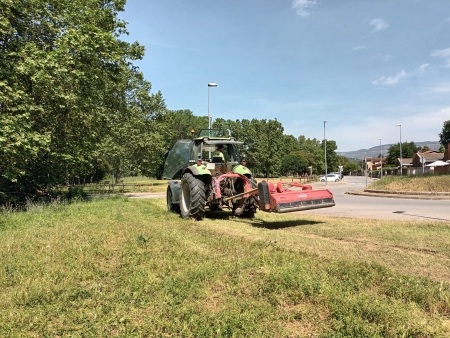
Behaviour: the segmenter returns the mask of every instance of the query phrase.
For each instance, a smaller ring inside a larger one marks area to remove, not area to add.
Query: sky
[[[277,119],[284,128],[284,134],[312,138],[334,140],[340,152],[364,149],[379,145],[403,142],[437,141],[444,121],[450,120],[450,0],[179,0],[128,0],[124,10],[118,17],[127,22],[129,35],[121,38],[130,42],[137,41],[146,48],[145,58],[135,63],[152,84],[152,92],[161,91],[169,110],[190,109],[194,115],[208,116],[208,108],[213,119]],[[217,87],[208,88],[208,83],[217,83]]]

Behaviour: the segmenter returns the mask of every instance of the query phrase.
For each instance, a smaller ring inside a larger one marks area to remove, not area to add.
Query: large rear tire
[[[181,205],[172,203],[172,191],[170,187],[171,186],[168,186],[166,194],[166,198],[167,206],[168,211],[180,214],[180,206]]]
[[[206,200],[205,185],[202,181],[198,179],[191,174],[187,173],[183,175],[181,180],[180,195],[180,209],[182,218],[193,218],[197,220],[202,220],[204,216]]]

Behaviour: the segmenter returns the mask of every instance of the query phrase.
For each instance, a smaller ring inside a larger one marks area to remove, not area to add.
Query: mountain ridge
[[[348,158],[363,159],[367,157],[377,157],[380,153],[380,145],[365,149],[361,149],[353,151],[343,152],[336,151],[336,155],[344,156]],[[438,151],[441,145],[440,145],[439,141],[424,141],[422,142],[414,142],[417,147],[428,146],[432,150]],[[389,147],[397,143],[392,144],[387,144],[381,145],[381,148],[383,156],[387,156]]]

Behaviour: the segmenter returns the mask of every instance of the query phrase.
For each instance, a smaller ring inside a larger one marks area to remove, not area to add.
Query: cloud
[[[387,28],[390,26],[385,20],[380,18],[375,18],[377,19],[373,19],[370,23],[370,25],[374,27],[373,32],[375,32],[386,29]]]
[[[360,149],[367,149],[380,145],[377,139],[381,138],[383,145],[399,143],[399,128],[395,125],[402,124],[402,142],[412,142],[435,141],[439,140],[438,134],[442,129],[442,123],[447,120],[450,115],[450,107],[434,108],[400,105],[398,106],[386,107],[386,112],[392,112],[387,116],[365,116],[363,120],[355,120],[336,127],[337,133],[333,129],[333,124],[327,125],[327,138],[336,140],[338,148],[338,152],[352,151]],[[375,152],[367,152],[367,157],[379,155],[378,146]],[[383,146],[383,154],[387,152],[388,148]],[[321,135],[319,127],[317,129],[317,135]],[[398,112],[404,112],[403,116],[398,114]]]
[[[423,75],[426,71],[429,66],[429,64],[423,64],[416,69],[409,72],[407,72],[404,70],[393,76],[383,76],[376,80],[372,81],[372,84],[376,85],[391,86],[398,84],[400,82],[405,79],[413,77],[419,77]]]
[[[437,86],[427,88],[426,90],[420,93],[421,95],[436,94],[445,94],[450,93],[450,83],[442,83],[438,85],[435,85]]]
[[[377,85],[381,85],[390,86],[398,84],[401,80],[407,77],[407,73],[403,70],[401,72],[393,76],[388,77],[384,76],[383,76],[378,79],[373,81],[372,84]]]
[[[433,91],[439,93],[450,93],[450,83],[444,83],[430,89]]]
[[[309,9],[313,7],[317,4],[317,0],[292,0],[292,8],[296,10],[297,15],[304,17],[306,17],[310,15]]]
[[[447,64],[444,66],[450,68],[450,48],[445,48],[447,49],[437,50],[433,51],[430,55],[433,57],[443,58],[446,59]]]
[[[364,46],[358,46],[356,47],[355,47],[351,50],[353,51],[357,51],[362,49],[366,49],[368,47]]]

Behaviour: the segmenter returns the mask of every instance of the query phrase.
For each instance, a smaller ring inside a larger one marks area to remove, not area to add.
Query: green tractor
[[[256,190],[256,183],[250,170],[242,164],[237,145],[242,143],[231,137],[224,137],[221,131],[213,129],[201,130],[198,136],[192,140],[181,140],[177,141],[166,157],[163,174],[163,178],[169,179],[167,191],[167,206],[170,211],[181,213],[182,218],[193,218],[199,220],[203,219],[206,208],[212,211],[226,209],[230,209],[236,216],[252,217],[258,208],[258,200]],[[223,150],[221,155],[216,156],[219,145]],[[254,189],[253,194],[244,194],[248,191]],[[182,180],[173,180],[178,177]]]
[[[258,185],[250,170],[246,167],[245,157],[241,158],[237,146],[242,143],[231,137],[224,137],[221,131],[213,129],[200,130],[199,135],[191,140],[178,140],[168,154],[164,163],[163,178],[168,179],[168,184],[166,198],[168,210],[181,214],[181,218],[193,218],[197,220],[203,219],[206,211],[217,211],[227,209],[232,211],[233,215],[243,217],[253,217],[257,209],[272,212],[286,212],[334,206],[334,198],[329,190],[312,190],[310,186],[297,185],[293,190],[286,190],[279,184],[276,188],[270,183],[263,181]],[[222,152],[217,152],[218,148],[222,148]]]

